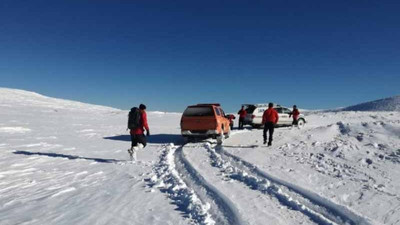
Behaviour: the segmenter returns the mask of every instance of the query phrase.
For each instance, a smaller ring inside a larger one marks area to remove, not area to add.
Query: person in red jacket
[[[234,123],[234,119],[236,119],[236,118],[233,114],[229,114],[228,116],[227,114],[227,117],[230,123],[230,127],[232,131],[233,129]]]
[[[271,146],[272,144],[274,129],[275,125],[278,123],[279,117],[278,113],[277,112],[273,107],[273,103],[269,103],[268,108],[264,113],[263,115],[262,124],[264,124],[263,136],[264,140],[264,144],[266,144],[267,136],[266,137],[267,130],[269,133],[269,137],[268,146]]]
[[[292,127],[293,126],[298,125],[298,119],[300,114],[299,110],[298,110],[296,105],[294,105],[293,108],[292,113],[289,115],[289,119],[292,115],[293,117]]]
[[[143,149],[147,144],[147,140],[145,135],[144,134],[145,129],[146,131],[147,136],[150,136],[150,132],[147,120],[146,107],[143,103],[139,106],[140,116],[139,126],[133,129],[130,129],[131,140],[132,142],[131,147],[132,148],[127,151],[129,152],[131,156],[137,152],[134,151],[139,149],[139,144],[143,145]]]
[[[244,105],[243,107],[242,105],[241,110],[238,111],[239,117],[239,129],[243,129],[243,125],[245,117],[247,116],[247,112],[244,108]]]

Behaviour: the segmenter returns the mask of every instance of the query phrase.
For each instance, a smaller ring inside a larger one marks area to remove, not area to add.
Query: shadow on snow
[[[179,145],[184,143],[182,136],[179,134],[155,134],[147,137],[146,136],[147,140],[148,143],[157,144],[167,144],[172,143],[176,145]],[[119,136],[102,137],[105,139],[110,140],[121,141],[125,141],[130,142],[131,140],[131,136],[129,135],[117,135]]]
[[[34,155],[51,157],[58,158],[66,158],[70,160],[75,160],[80,159],[93,161],[101,163],[117,163],[125,161],[123,160],[110,159],[94,158],[85,157],[73,155],[68,155],[56,153],[35,152],[23,151],[15,151],[14,154],[21,155],[26,155],[30,156]]]

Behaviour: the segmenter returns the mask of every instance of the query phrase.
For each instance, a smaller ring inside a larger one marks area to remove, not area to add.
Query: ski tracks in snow
[[[280,180],[260,170],[252,164],[240,158],[225,151],[222,146],[213,145],[207,142],[205,146],[210,155],[212,166],[219,168],[223,174],[229,178],[242,183],[254,190],[258,190],[264,194],[269,195],[275,198],[283,205],[293,210],[299,211],[309,218],[309,219],[317,224],[325,225],[336,224],[347,224],[352,225],[369,224],[366,219],[362,218],[343,206],[338,205],[311,192],[296,186],[296,185]]]
[[[204,179],[193,167],[185,157],[183,151],[184,146],[177,147],[172,144],[164,148],[159,161],[154,168],[155,175],[150,179],[150,186],[158,188],[163,192],[167,194],[170,199],[177,205],[178,209],[191,219],[194,224],[206,225],[223,224],[236,225],[245,224],[240,220],[239,215],[231,202],[221,193]]]

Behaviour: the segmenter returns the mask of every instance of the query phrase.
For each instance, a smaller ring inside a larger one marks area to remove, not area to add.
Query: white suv
[[[244,124],[250,125],[256,128],[263,126],[262,121],[262,119],[264,111],[268,109],[268,104],[243,104],[244,107],[247,112],[247,115],[244,121]],[[279,105],[275,105],[274,107],[277,111],[279,115],[279,120],[277,126],[291,126],[293,121],[293,117],[289,117],[292,112],[289,108],[283,107]],[[306,120],[303,114],[300,114],[299,117],[298,122],[298,126],[301,127],[305,125],[306,121]]]

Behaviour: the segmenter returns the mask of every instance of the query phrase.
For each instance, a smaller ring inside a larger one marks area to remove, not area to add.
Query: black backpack
[[[129,113],[128,124],[128,128],[131,129],[135,129],[140,127],[141,125],[141,114],[139,108],[135,107],[134,108],[133,107]]]

